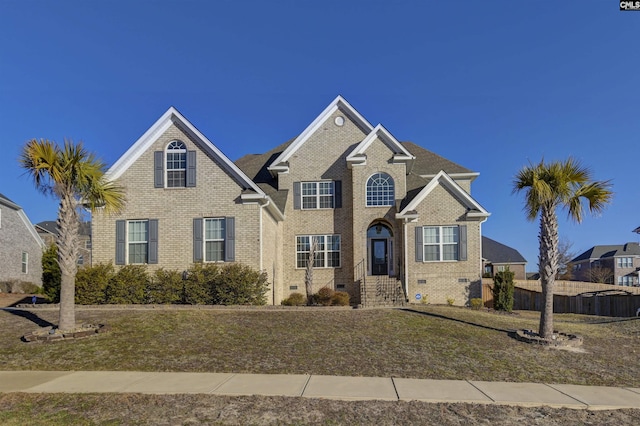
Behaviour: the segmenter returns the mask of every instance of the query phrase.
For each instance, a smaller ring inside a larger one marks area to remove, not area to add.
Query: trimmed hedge
[[[77,304],[213,304],[230,305],[234,304],[255,305],[266,305],[266,293],[268,289],[267,275],[244,265],[232,263],[223,265],[213,264],[194,264],[185,274],[178,271],[161,269],[150,275],[144,265],[127,265],[116,270],[112,264],[101,264],[80,269],[76,276],[76,290],[75,299]]]

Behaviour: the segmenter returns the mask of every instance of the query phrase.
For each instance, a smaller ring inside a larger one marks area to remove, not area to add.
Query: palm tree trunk
[[[313,287],[313,270],[318,243],[317,239],[310,235],[310,249],[306,268],[305,273],[305,288],[307,299],[307,304],[310,305],[312,304]]]
[[[59,321],[58,327],[60,331],[69,331],[75,329],[76,325],[75,316],[75,277],[77,270],[77,254],[78,226],[79,222],[78,213],[76,209],[76,202],[70,190],[66,194],[61,194],[58,216],[58,237],[57,241],[58,253],[58,261],[61,272],[61,279]]]
[[[558,224],[555,205],[542,206],[541,212],[539,242],[540,246],[539,255],[539,270],[541,282],[543,302],[540,319],[539,330],[540,337],[547,339],[553,335],[553,299],[555,284],[555,279],[558,269]]]

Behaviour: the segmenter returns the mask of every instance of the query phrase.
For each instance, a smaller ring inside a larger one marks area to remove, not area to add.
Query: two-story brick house
[[[633,242],[619,245],[602,245],[594,246],[573,259],[571,263],[573,270],[573,279],[579,281],[598,281],[610,284],[625,286],[640,286],[640,244]]]
[[[304,292],[305,267],[313,241],[317,244],[314,274],[314,290],[326,285],[351,293],[353,302],[378,303],[394,292],[404,299],[444,303],[449,298],[462,305],[480,294],[481,250],[481,224],[490,214],[470,195],[472,181],[479,175],[410,142],[400,142],[381,125],[373,126],[339,95],[299,136],[263,154],[246,155],[234,163],[172,107],[108,170],[108,175],[126,187],[128,203],[120,217],[93,216],[93,262],[144,263],[153,268],[187,269],[192,262],[241,262],[267,272],[271,283],[269,302],[277,304],[294,291]]]

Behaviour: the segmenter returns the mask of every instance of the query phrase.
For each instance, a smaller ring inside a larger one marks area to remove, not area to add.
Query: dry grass
[[[250,396],[242,397],[199,395],[86,394],[80,395],[57,394],[0,394],[0,424],[9,426],[36,425],[216,425],[299,425],[303,424],[332,425],[524,425],[611,425],[638,424],[640,420],[640,410],[590,411],[543,407],[531,408],[477,404],[432,404],[415,401],[338,401],[318,399]]]
[[[538,313],[522,312],[517,315],[504,315],[443,306],[421,306],[411,310],[229,310],[78,310],[78,321],[108,323],[112,329],[110,333],[83,340],[50,344],[24,344],[18,338],[38,327],[35,322],[56,321],[57,312],[35,310],[25,317],[4,311],[0,312],[0,356],[3,370],[101,370],[190,371],[251,373],[299,373],[339,375],[561,383],[640,387],[640,367],[636,361],[640,352],[640,321],[635,319],[611,321],[607,319],[573,315],[556,315],[556,326],[560,331],[581,334],[585,337],[584,353],[552,350],[519,342],[507,336],[507,329],[536,328]]]

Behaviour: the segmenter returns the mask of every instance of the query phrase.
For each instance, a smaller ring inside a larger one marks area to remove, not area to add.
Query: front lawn
[[[105,322],[111,326],[111,332],[87,339],[50,344],[25,344],[19,338],[38,327],[35,322],[56,321],[57,311],[34,310],[32,315],[21,316],[5,311],[0,312],[0,357],[3,370],[115,370],[309,374],[560,383],[640,387],[640,367],[637,361],[640,350],[640,320],[630,319],[625,320],[573,315],[556,315],[556,327],[559,331],[580,334],[586,339],[581,352],[549,349],[516,341],[507,335],[508,329],[537,328],[538,312],[521,312],[515,315],[504,315],[453,307],[428,305],[402,310],[326,310],[313,308],[300,310],[217,310],[213,309],[99,310],[77,310],[78,322]]]

